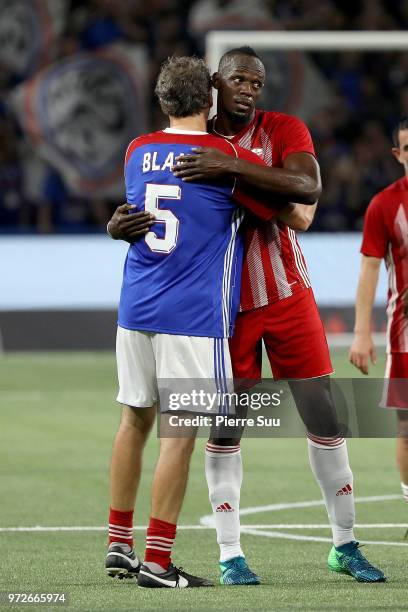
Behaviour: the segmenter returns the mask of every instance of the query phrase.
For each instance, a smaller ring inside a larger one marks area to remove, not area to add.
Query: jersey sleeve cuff
[[[373,250],[365,249],[366,248],[361,248],[360,251],[361,254],[368,257],[373,257],[377,258],[382,259],[385,257],[386,253],[381,253],[377,251]]]
[[[233,194],[233,197],[235,201],[251,211],[255,215],[259,218],[265,221],[271,220],[277,216],[278,211],[270,205],[265,203],[260,199],[253,196],[248,191],[241,188],[236,184]]]

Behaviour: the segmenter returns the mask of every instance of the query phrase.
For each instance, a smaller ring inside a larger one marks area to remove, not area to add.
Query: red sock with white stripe
[[[171,562],[171,551],[176,535],[176,524],[174,524],[151,517],[150,518],[149,525],[147,530],[146,545],[144,564],[148,566],[153,572],[161,569],[166,572]],[[161,567],[159,569],[157,565]]]
[[[403,496],[406,502],[408,502],[408,485],[401,482],[401,487]]]
[[[353,529],[355,516],[355,512],[353,488],[353,476],[349,464],[346,441],[342,437],[324,438],[308,433],[308,449],[311,468],[322,492],[332,530],[334,545],[337,547],[355,540]]]
[[[238,556],[245,557],[240,545],[240,525],[239,514],[240,492],[242,481],[242,461],[240,445],[228,446],[218,445],[207,442],[205,456],[205,471],[209,492],[209,496],[213,511],[217,535],[217,541],[220,547],[220,563]]]
[[[130,548],[133,548],[133,516],[134,512],[133,510],[125,511],[121,511],[110,508],[109,515],[109,545],[113,542],[118,542],[128,544]]]

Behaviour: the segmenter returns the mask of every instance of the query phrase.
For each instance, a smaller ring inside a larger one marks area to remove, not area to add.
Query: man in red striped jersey
[[[185,181],[215,180],[226,175],[233,176],[257,189],[270,192],[274,206],[286,206],[277,222],[258,224],[254,218],[248,222],[245,239],[245,260],[242,280],[241,311],[236,320],[235,333],[230,346],[233,369],[235,378],[257,381],[261,378],[262,341],[264,341],[274,378],[290,380],[290,387],[300,414],[307,428],[310,464],[322,491],[332,528],[334,545],[329,557],[329,566],[332,570],[352,574],[357,580],[370,582],[386,580],[382,572],[373,567],[362,557],[353,533],[354,515],[353,477],[349,465],[346,443],[341,433],[330,391],[329,375],[332,370],[326,339],[309,280],[305,262],[294,232],[290,229],[293,219],[285,215],[288,210],[297,217],[295,228],[307,229],[313,217],[314,205],[321,192],[319,167],[316,160],[312,140],[306,127],[299,119],[281,113],[260,111],[255,109],[265,80],[265,71],[262,61],[250,47],[244,47],[227,52],[221,59],[218,71],[213,78],[214,87],[218,90],[217,115],[208,127],[212,132],[260,155],[268,165],[259,171],[253,163],[233,163],[213,149],[198,149],[195,156],[185,155],[173,171]],[[239,438],[225,439],[213,437],[206,447],[206,475],[220,549],[221,583],[226,584],[257,584],[257,578],[248,570],[240,543],[239,504],[242,479],[242,463]],[[117,216],[109,230],[115,238],[135,239],[149,229],[149,218],[134,219],[132,229],[121,227]]]
[[[408,379],[408,314],[407,310],[408,270],[408,117],[403,117],[394,130],[392,154],[404,168],[404,177],[391,184],[372,199],[365,214],[363,235],[361,268],[356,301],[355,337],[350,352],[350,362],[364,374],[368,374],[369,360],[376,363],[376,352],[371,334],[371,316],[381,262],[384,258],[388,273],[389,285],[387,314],[388,318],[387,335],[387,359],[385,377],[393,380],[386,389],[385,404],[389,407],[396,408],[398,426],[396,455],[401,481],[401,486],[404,498],[408,503],[408,410],[408,403],[405,383],[400,379]]]
[[[314,298],[304,258],[293,230],[280,219],[262,224],[253,219],[247,225],[241,295],[241,306],[230,347],[234,376],[239,379],[260,380],[263,339],[275,379],[288,379],[298,410],[307,430],[310,465],[322,492],[331,524],[334,544],[328,559],[330,569],[351,574],[359,581],[374,582],[386,580],[383,573],[372,566],[362,557],[353,533],[354,515],[353,477],[349,464],[346,443],[342,436],[330,390],[329,375],[332,369],[326,338]],[[213,85],[218,92],[217,113],[210,125],[211,131],[261,156],[268,167],[258,167],[253,164],[230,159],[213,149],[197,149],[195,156],[188,155],[180,159],[173,172],[184,180],[215,180],[227,174],[257,189],[268,191],[275,204],[297,202],[296,208],[310,209],[321,193],[320,173],[309,131],[301,119],[281,113],[255,110],[265,79],[265,68],[258,55],[249,46],[225,52],[213,79]],[[206,474],[221,552],[221,580],[225,585],[245,582],[245,575],[240,576],[240,560],[244,557],[239,540],[239,504],[242,470],[239,440],[211,438],[206,449]],[[218,511],[226,502],[236,513]]]

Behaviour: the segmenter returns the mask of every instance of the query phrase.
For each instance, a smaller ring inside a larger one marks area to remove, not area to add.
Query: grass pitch
[[[2,434],[0,453],[0,526],[1,554],[0,591],[53,593],[64,592],[68,595],[67,609],[74,610],[265,610],[371,610],[407,608],[407,548],[403,539],[405,528],[390,526],[406,523],[408,509],[400,497],[399,479],[395,466],[394,440],[349,440],[349,447],[357,497],[394,496],[398,498],[357,503],[358,539],[379,543],[367,545],[364,551],[370,560],[381,567],[390,579],[387,584],[358,584],[350,578],[329,572],[325,565],[331,544],[318,538],[331,538],[328,527],[313,529],[309,525],[327,525],[327,517],[323,506],[290,507],[293,503],[320,500],[320,492],[309,469],[305,439],[247,439],[243,442],[244,480],[241,509],[286,503],[283,509],[249,510],[242,517],[243,525],[280,525],[276,527],[256,527],[256,534],[243,533],[242,542],[251,567],[262,577],[263,583],[260,587],[217,587],[213,589],[153,590],[138,589],[132,581],[114,581],[105,576],[103,567],[106,548],[106,531],[90,529],[106,525],[108,502],[108,469],[113,436],[119,420],[120,408],[115,402],[116,378],[114,356],[109,353],[61,353],[57,354],[10,354],[0,359],[0,430]],[[199,529],[201,517],[210,513],[203,468],[204,439],[199,439],[193,459],[188,491],[180,522],[193,528],[179,531],[173,557],[190,572],[218,579],[217,546],[213,529]],[[146,450],[144,470],[135,517],[135,525],[145,525],[149,512],[149,486],[157,453],[157,439],[153,436]],[[341,377],[355,376],[357,371],[347,364],[344,350],[333,354],[337,375]],[[82,531],[4,531],[9,528],[34,527],[87,527]],[[144,531],[135,531],[136,548],[142,555],[144,546]],[[381,361],[372,373],[381,378],[384,365]],[[29,606],[55,610],[57,606]],[[385,524],[382,528],[366,527],[371,524]],[[295,529],[287,527],[295,524],[304,526]]]

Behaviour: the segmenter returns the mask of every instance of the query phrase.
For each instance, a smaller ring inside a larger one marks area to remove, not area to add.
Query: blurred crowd
[[[17,8],[27,3],[57,7],[55,0],[0,0],[0,147],[0,232],[83,232],[104,231],[107,220],[120,199],[72,192],[59,169],[39,154],[26,139],[21,123],[10,102],[10,94],[45,65],[84,51],[98,51],[118,42],[142,47],[145,53],[147,131],[162,128],[166,123],[153,97],[153,85],[161,63],[168,55],[203,54],[206,32],[213,30],[403,30],[408,28],[408,0],[318,0],[149,0],[58,0],[60,14],[54,13],[57,34],[47,45],[39,65],[20,68],[17,53],[10,55],[5,50],[10,37],[18,37],[12,25],[2,26],[3,18],[11,7],[18,17]],[[313,229],[319,231],[361,230],[364,211],[371,197],[379,190],[402,175],[402,171],[390,154],[392,128],[400,116],[408,115],[408,53],[401,52],[351,53],[308,53],[309,60],[331,92],[326,104],[320,104],[305,118],[313,136],[322,170],[324,190]],[[287,110],[283,108],[271,108],[264,100],[264,107],[270,110]],[[13,40],[16,49],[20,40]]]

